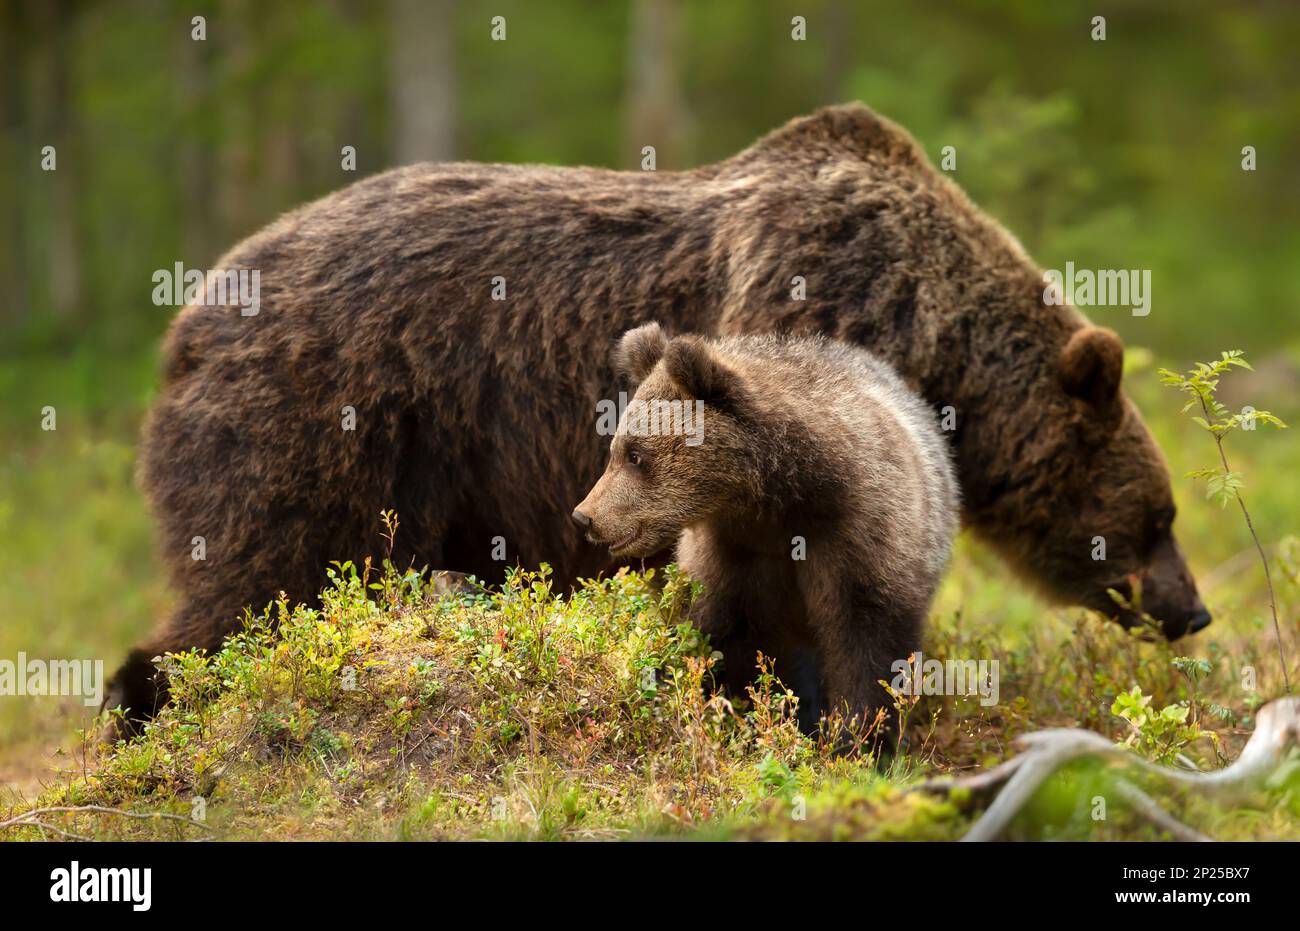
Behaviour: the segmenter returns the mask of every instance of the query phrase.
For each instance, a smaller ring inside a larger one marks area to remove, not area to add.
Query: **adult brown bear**
[[[698,333],[818,333],[864,345],[891,363],[927,401],[956,415],[950,439],[962,491],[963,520],[1055,599],[1116,613],[1106,588],[1125,590],[1140,576],[1144,604],[1173,638],[1210,621],[1171,533],[1173,506],[1166,464],[1137,412],[1120,390],[1121,346],[1112,332],[1090,326],[1073,308],[1045,304],[1043,277],[1015,240],[931,165],[907,132],[857,104],[794,120],[727,161],[679,173],[471,164],[421,164],[371,177],[284,216],[225,255],[217,269],[260,272],[259,307],[189,305],[176,317],[166,340],[163,386],[143,432],[141,475],[180,604],[159,636],[130,654],[107,697],[143,717],[163,698],[150,658],[166,650],[218,647],[247,604],[261,606],[282,590],[297,599],[313,599],[329,561],[378,551],[378,512],[394,507],[402,520],[395,559],[498,578],[506,564],[550,562],[560,583],[610,568],[609,553],[586,542],[569,521],[572,506],[601,474],[609,438],[597,433],[597,403],[618,391],[609,351],[618,334],[647,321]],[[1106,560],[1092,559],[1096,537],[1105,537]]]

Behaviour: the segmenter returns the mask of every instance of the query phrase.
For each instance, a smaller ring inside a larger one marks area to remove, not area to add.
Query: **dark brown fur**
[[[499,578],[504,565],[492,559],[493,537],[505,538],[509,563],[551,562],[561,582],[609,568],[608,553],[583,541],[567,519],[571,506],[601,473],[606,443],[593,429],[595,403],[616,389],[608,348],[618,333],[654,319],[678,332],[822,334],[868,347],[887,361],[935,407],[954,406],[958,425],[951,439],[968,523],[1050,596],[1114,612],[1104,590],[1144,573],[1146,605],[1178,636],[1201,606],[1169,531],[1172,510],[1167,468],[1137,412],[1125,398],[1063,389],[1061,353],[1087,322],[1070,307],[1044,306],[1041,274],[1014,240],[932,167],[906,132],[862,106],[850,104],[794,120],[727,161],[680,173],[467,164],[421,164],[373,176],[287,215],[234,248],[217,268],[261,270],[261,311],[190,305],[177,316],[166,339],[163,386],[143,432],[141,478],[158,520],[160,552],[180,601],[167,627],[133,655],[109,696],[141,710],[158,698],[139,672],[158,651],[218,646],[246,604],[263,605],[279,591],[311,600],[329,562],[378,551],[378,511],[395,507],[403,520],[396,559]],[[1108,560],[1088,556],[1094,535],[1107,537]],[[356,432],[339,429],[344,405],[357,409]],[[807,300],[791,301],[791,278],[807,279]],[[207,560],[191,560],[192,537],[206,537]],[[507,300],[492,300],[493,277],[506,278]]]

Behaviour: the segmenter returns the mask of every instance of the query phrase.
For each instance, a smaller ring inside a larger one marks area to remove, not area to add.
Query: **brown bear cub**
[[[677,561],[704,589],[691,608],[692,619],[723,653],[727,688],[740,694],[755,671],[756,651],[774,659],[778,675],[800,696],[799,724],[810,731],[824,712],[834,709],[870,722],[888,698],[878,682],[892,679],[891,664],[920,649],[922,625],[949,556],[959,517],[958,491],[947,448],[929,408],[882,362],[864,350],[821,338],[738,337],[711,339],[690,335],[668,339],[657,323],[626,332],[618,345],[617,367],[636,393],[619,420],[606,471],[572,515],[590,539],[621,559],[650,555],[677,541]]]

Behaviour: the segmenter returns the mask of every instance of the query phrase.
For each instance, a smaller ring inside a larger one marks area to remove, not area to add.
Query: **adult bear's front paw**
[[[122,709],[122,715],[109,718],[101,738],[109,743],[136,736],[144,723],[152,717],[166,700],[167,688],[165,676],[154,664],[154,654],[151,650],[134,649],[109,680],[100,710],[101,714],[118,708]]]

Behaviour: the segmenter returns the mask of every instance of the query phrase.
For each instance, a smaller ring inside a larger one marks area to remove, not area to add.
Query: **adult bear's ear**
[[[619,341],[615,355],[616,369],[620,377],[630,386],[640,385],[663,356],[667,341],[659,323],[649,323],[626,332]]]
[[[1062,387],[1068,395],[1084,402],[1099,416],[1103,425],[1114,426],[1118,419],[1120,383],[1123,365],[1123,346],[1117,334],[1108,328],[1086,326],[1073,333],[1061,353],[1057,363],[1057,373]]]
[[[697,336],[682,336],[669,341],[663,355],[665,369],[671,380],[690,398],[700,400],[717,408],[736,412],[743,397],[744,391],[738,375],[721,362],[710,347]]]

